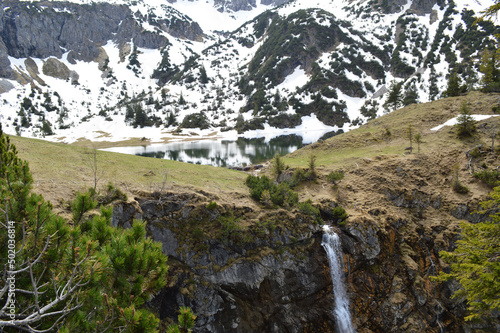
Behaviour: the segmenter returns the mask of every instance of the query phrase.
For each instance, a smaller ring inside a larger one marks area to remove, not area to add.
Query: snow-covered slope
[[[385,93],[393,82],[403,82],[403,92],[416,91],[420,103],[437,98],[444,89],[448,72],[456,70],[469,85],[477,85],[474,67],[484,47],[492,43],[491,33],[499,29],[492,25],[470,26],[475,13],[489,5],[492,1],[478,3],[462,0],[451,3],[430,4],[418,1],[388,1],[385,7],[373,1],[321,0],[295,0],[274,9],[260,3],[246,11],[221,10],[221,2],[179,0],[173,3],[150,0],[123,0],[101,1],[71,0],[72,3],[3,1],[0,7],[0,63],[1,121],[6,132],[67,142],[83,139],[112,141],[146,137],[156,141],[180,135],[234,135],[238,132],[256,135],[259,131],[278,132],[284,128],[300,128],[318,122],[333,130],[357,125],[384,112]],[[49,23],[47,34],[33,37],[26,29],[24,20],[31,20],[31,27],[48,20],[63,33],[51,35]],[[77,25],[81,17],[91,16],[93,6],[101,6],[94,23],[88,28]],[[39,47],[35,38],[45,41]],[[79,38],[82,42],[70,44]]]

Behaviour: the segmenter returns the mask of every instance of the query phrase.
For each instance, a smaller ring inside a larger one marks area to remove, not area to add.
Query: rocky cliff
[[[8,56],[16,58],[45,58],[52,57],[61,58],[66,52],[69,63],[73,63],[78,60],[89,62],[98,60],[101,51],[100,47],[110,41],[120,45],[131,43],[138,47],[152,49],[161,49],[169,43],[165,33],[178,37],[194,40],[201,37],[203,33],[199,25],[181,14],[173,11],[168,19],[156,19],[153,15],[146,17],[139,12],[134,13],[128,6],[103,3],[93,3],[89,5],[80,5],[69,2],[21,2],[20,1],[3,1],[0,11],[0,76],[6,78],[13,78],[13,71],[9,67],[10,63]],[[155,28],[153,30],[145,28],[146,24]]]
[[[172,282],[151,303],[163,319],[174,317],[178,306],[190,306],[198,316],[196,332],[333,332],[335,328],[332,291],[327,258],[321,244],[322,230],[316,220],[297,211],[274,210],[213,204],[214,197],[204,193],[182,195],[167,193],[147,198],[138,198],[132,203],[115,206],[114,223],[128,227],[134,217],[146,219],[151,237],[163,243],[164,252],[170,256]],[[437,158],[427,157],[382,156],[360,162],[357,168],[349,172],[339,185],[340,194],[329,194],[316,202],[324,222],[333,225],[342,242],[348,293],[351,300],[351,312],[357,332],[470,332],[492,329],[485,326],[472,326],[464,324],[465,302],[449,299],[457,285],[453,283],[439,284],[430,278],[448,267],[439,259],[439,251],[453,249],[457,237],[458,221],[463,218],[475,222],[488,218],[489,214],[471,214],[478,206],[479,196],[456,196],[442,180],[442,174],[435,174],[428,170],[442,170],[446,175],[450,156],[444,155]],[[332,208],[341,203],[347,207],[350,215],[346,223],[337,224],[333,219]],[[486,189],[477,184],[479,193],[485,194]],[[237,224],[230,227],[228,216]],[[460,160],[460,155],[454,155],[453,159]]]
[[[129,226],[133,218],[141,218],[148,221],[148,230],[154,239],[163,243],[164,252],[169,255],[172,275],[170,285],[151,302],[162,319],[175,317],[179,306],[191,306],[198,316],[196,323],[196,332],[329,332],[335,324],[331,310],[332,298],[327,262],[321,244],[322,228],[309,217],[282,212],[259,213],[250,207],[232,207],[224,206],[210,207],[206,196],[195,194],[168,194],[145,199],[137,199],[136,205],[124,204],[115,207],[114,224]],[[238,221],[238,226],[230,224],[233,219]],[[253,220],[258,213],[261,222]],[[251,224],[240,228],[240,224]]]

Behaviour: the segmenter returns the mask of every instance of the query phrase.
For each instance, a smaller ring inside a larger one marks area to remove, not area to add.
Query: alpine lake
[[[165,159],[188,163],[232,168],[243,167],[262,163],[271,159],[278,153],[281,155],[286,155],[306,145],[311,144],[319,140],[324,140],[338,134],[343,133],[343,129],[337,131],[308,133],[298,133],[276,136],[272,138],[261,137],[257,138],[248,138],[240,137],[235,140],[211,140],[207,139],[194,141],[180,141],[161,144],[151,144],[142,146],[120,147],[107,148],[103,150],[141,156],[145,157]]]

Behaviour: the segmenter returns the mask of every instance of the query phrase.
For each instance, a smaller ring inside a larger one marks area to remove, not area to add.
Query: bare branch
[[[25,272],[29,270],[30,269],[30,265],[34,265],[38,263],[41,259],[43,255],[46,251],[48,247],[50,240],[50,234],[47,238],[46,244],[45,244],[43,249],[41,251],[38,256],[33,263],[29,264],[25,267],[19,270],[15,271],[11,271],[11,273],[16,275],[17,274]],[[26,264],[27,263],[22,263],[21,266]]]
[[[90,274],[84,274],[84,268],[82,267],[88,260],[90,256],[89,250],[84,257],[80,259],[80,252],[77,251],[76,260],[66,281],[59,284],[52,273],[52,281],[55,295],[53,300],[44,305],[40,304],[39,296],[47,293],[43,289],[47,287],[48,283],[40,285],[41,277],[37,277],[34,272],[33,268],[36,263],[40,262],[42,256],[47,250],[50,240],[50,236],[48,236],[44,247],[38,257],[33,262],[29,259],[23,263],[26,267],[13,272],[9,271],[10,275],[29,272],[32,290],[26,290],[21,288],[17,288],[13,291],[27,295],[32,295],[34,299],[33,304],[25,307],[22,313],[17,313],[12,319],[5,311],[11,299],[11,295],[9,293],[5,304],[0,312],[0,328],[7,327],[14,327],[29,332],[42,333],[51,331],[61,324],[67,315],[82,306],[78,299],[80,289],[89,284],[92,278],[94,271],[94,267],[90,267]],[[43,319],[48,317],[56,317],[51,327],[41,330],[36,327]],[[6,283],[0,291],[0,299],[3,299],[10,285]],[[58,306],[64,304],[63,310],[55,310]],[[43,275],[47,272],[45,267],[40,274]],[[6,282],[5,276],[3,279]]]

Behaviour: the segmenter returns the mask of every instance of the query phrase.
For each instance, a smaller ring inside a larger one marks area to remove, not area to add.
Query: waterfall
[[[344,284],[344,276],[342,267],[343,261],[341,255],[342,255],[339,236],[328,228],[325,228],[325,232],[322,239],[322,245],[326,251],[330,266],[330,271],[335,302],[335,305],[333,313],[336,319],[337,327],[337,333],[354,333],[355,331],[353,327],[349,307],[349,302]]]

